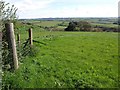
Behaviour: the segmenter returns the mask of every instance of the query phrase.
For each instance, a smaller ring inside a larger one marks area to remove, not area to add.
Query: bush
[[[10,22],[14,23],[14,26],[16,24],[17,20],[17,14],[16,16],[17,9],[14,5],[10,6],[9,7],[9,3],[7,3],[4,1],[0,1],[0,33],[2,30],[2,48],[1,46],[2,51],[1,49],[2,55],[2,63],[3,67],[2,65],[3,71],[6,67],[7,64],[7,66],[12,65],[10,66],[14,65],[11,63],[12,58],[11,57],[11,50],[9,48],[8,44],[8,40],[6,31],[5,27],[5,23],[9,23]]]
[[[68,26],[65,30],[66,31],[90,31],[91,30],[91,26],[90,23],[89,23],[85,21],[80,21],[78,22],[70,22]]]

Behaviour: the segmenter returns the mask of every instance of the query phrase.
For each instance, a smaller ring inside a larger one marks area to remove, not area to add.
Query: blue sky
[[[119,0],[88,0],[90,1],[86,0],[3,0],[5,1],[11,3],[9,4],[14,4],[18,9],[18,14],[19,18],[40,18],[57,17],[117,17],[118,15],[118,4]]]

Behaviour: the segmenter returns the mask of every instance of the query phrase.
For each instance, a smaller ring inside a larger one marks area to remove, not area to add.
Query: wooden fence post
[[[29,28],[28,33],[29,31],[29,38],[31,47],[33,45],[33,41],[32,32],[32,28]]]
[[[5,26],[7,34],[8,42],[10,51],[12,51],[9,53],[13,53],[11,55],[14,65],[14,68],[15,70],[18,69],[18,60],[16,48],[16,44],[14,32],[14,27],[13,23],[6,23]]]

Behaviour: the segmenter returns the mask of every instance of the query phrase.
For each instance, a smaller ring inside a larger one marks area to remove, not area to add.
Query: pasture
[[[120,57],[118,54],[118,33],[110,32],[66,32],[60,31],[62,32],[54,31],[55,32],[45,31],[41,29],[43,28],[34,28],[33,30],[33,34],[34,40],[38,41],[40,42],[34,42],[35,55],[33,56],[28,56],[25,58],[19,63],[20,65],[19,69],[14,72],[5,71],[4,75],[3,76],[3,85],[5,85],[5,87],[16,88],[114,88],[118,87],[118,59],[120,59]],[[25,27],[21,28],[21,40],[24,41],[27,37],[26,30],[25,32],[24,28]]]

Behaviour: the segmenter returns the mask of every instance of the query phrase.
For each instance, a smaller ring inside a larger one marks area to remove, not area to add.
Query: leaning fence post
[[[29,38],[31,47],[33,45],[33,41],[32,32],[32,28],[29,28],[28,33],[29,31]]]
[[[14,32],[14,27],[13,23],[6,23],[5,26],[7,33],[8,43],[10,51],[11,54],[12,52],[11,56],[14,64],[14,68],[15,70],[18,69],[18,59],[17,55],[16,44]]]

